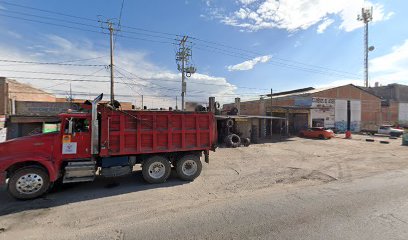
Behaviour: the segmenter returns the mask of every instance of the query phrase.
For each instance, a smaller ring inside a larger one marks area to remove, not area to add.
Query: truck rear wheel
[[[20,169],[11,174],[8,185],[8,190],[9,194],[15,198],[23,200],[32,199],[39,197],[45,193],[49,189],[50,183],[48,173],[43,168],[35,166],[30,166],[28,167],[24,167]]]
[[[177,161],[177,165],[176,169],[178,177],[182,180],[187,181],[192,181],[200,175],[202,168],[202,164],[198,155],[193,154],[189,154],[182,157],[182,158]]]
[[[162,156],[153,156],[144,161],[142,167],[142,174],[144,179],[149,183],[162,183],[166,181],[169,176],[171,172],[171,165],[168,159]]]

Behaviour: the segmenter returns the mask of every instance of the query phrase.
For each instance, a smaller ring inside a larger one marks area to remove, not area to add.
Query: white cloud
[[[255,2],[257,2],[257,0],[239,0],[239,2],[245,5],[247,5],[251,4]]]
[[[320,34],[322,34],[330,25],[334,23],[334,20],[332,19],[327,19],[323,21],[318,27],[317,32]]]
[[[271,29],[273,28],[284,29],[290,32],[307,29],[312,26],[319,23],[322,32],[334,21],[331,16],[337,15],[340,19],[339,28],[345,31],[351,31],[362,26],[362,22],[357,21],[357,16],[364,5],[364,0],[344,0],[340,1],[336,0],[263,0],[256,1],[250,0],[240,0],[236,2],[238,8],[229,12],[212,10],[213,13],[216,13],[215,18],[219,19],[222,23],[250,31],[255,31],[263,29]],[[367,5],[372,6],[374,11],[373,16],[373,22],[383,21],[388,19],[394,14],[391,12],[385,13],[384,6],[378,3],[374,4],[366,0]]]
[[[271,58],[270,54],[265,56],[260,56],[250,60],[245,61],[241,63],[234,65],[227,66],[227,69],[230,71],[244,71],[253,69],[256,64],[260,63],[264,63],[268,62]]]
[[[181,85],[181,75],[177,71],[168,70],[149,61],[147,53],[118,47],[115,62],[117,67],[115,93],[119,101],[130,101],[141,107],[141,95],[144,94],[144,103],[149,107],[174,107],[176,95],[180,97]],[[71,82],[72,89],[76,98],[92,98],[103,92],[109,99],[109,71],[103,67],[80,67],[57,65],[38,65],[10,63],[4,62],[0,64],[1,76],[9,77],[55,93],[61,97],[67,96],[70,83],[67,81],[55,80],[56,79],[97,80],[105,82]],[[0,53],[1,59],[43,62],[60,62],[65,60],[103,57],[94,60],[74,62],[80,64],[95,64],[108,65],[109,58],[105,49],[98,49],[86,39],[68,39],[55,35],[46,35],[42,45],[33,44],[28,48],[20,49],[11,44],[0,43]],[[197,73],[187,80],[187,92],[186,101],[208,102],[208,96],[214,96],[221,102],[231,101],[237,88],[228,82],[226,78]],[[85,76],[72,76],[68,74],[77,74]],[[55,75],[46,73],[60,73]],[[130,74],[122,68],[134,74]],[[46,79],[34,79],[36,78],[48,78]],[[97,76],[86,76],[91,74]]]
[[[377,82],[382,85],[385,85],[393,83],[406,84],[408,85],[408,38],[403,44],[393,47],[391,52],[387,54],[374,58],[369,61],[369,80],[371,87]],[[361,79],[342,79],[329,83],[331,84],[320,85],[316,86],[319,88],[324,87],[328,87],[344,85],[352,83],[359,86],[363,86],[364,81],[362,76]]]
[[[408,84],[408,38],[404,43],[398,46],[393,47],[392,51],[388,54],[370,60],[369,71],[370,75],[372,76],[370,80],[371,83],[378,82],[384,85],[387,84],[397,82],[395,83]]]

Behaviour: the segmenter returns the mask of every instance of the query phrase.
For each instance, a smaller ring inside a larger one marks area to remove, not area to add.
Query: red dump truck
[[[131,173],[135,164],[141,164],[143,178],[150,183],[161,183],[166,181],[170,174],[172,164],[176,169],[177,175],[181,180],[191,181],[200,175],[202,167],[200,159],[204,154],[205,162],[209,163],[209,150],[215,151],[217,138],[216,121],[213,113],[209,112],[148,111],[121,110],[105,104],[98,104],[103,95],[88,103],[88,111],[66,113],[60,114],[60,130],[56,132],[23,137],[0,143],[0,184],[7,184],[8,192],[17,199],[30,199],[38,197],[46,193],[55,182],[60,181],[64,183],[93,181],[96,175],[111,177],[121,176]]]

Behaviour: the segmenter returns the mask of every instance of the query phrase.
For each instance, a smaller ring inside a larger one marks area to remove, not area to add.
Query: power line
[[[7,15],[5,14],[0,14],[0,16],[2,16],[15,19],[26,21],[33,22],[50,25],[54,26],[67,28],[76,30],[80,31],[89,32],[95,33],[108,35],[110,33],[106,33],[98,31],[97,31],[81,28],[59,24],[47,22],[36,20],[19,17]],[[143,38],[127,36],[128,35],[120,35],[120,37],[129,39],[145,41],[150,42],[160,43],[167,44],[172,44],[174,45],[176,43],[170,42],[158,41],[158,40]]]
[[[308,68],[306,67],[289,64],[278,62],[271,61],[266,63],[267,64],[275,65],[277,66],[294,69],[308,72],[313,73],[320,74],[328,76],[344,77],[348,78],[352,77],[353,78],[358,76],[356,75],[353,76],[349,75],[341,74],[318,69]],[[215,50],[212,48],[206,48],[208,49],[197,47],[197,46],[194,48],[204,51],[208,52],[212,52],[227,55],[233,57],[242,59],[246,61],[253,60],[250,58],[246,57],[239,53],[230,52],[223,50]]]
[[[313,73],[318,73],[315,71],[320,71],[320,74],[329,75],[334,75],[344,77],[344,76],[349,77],[353,76],[354,77],[360,76],[353,73],[342,71],[321,66],[314,65],[292,60],[282,58],[274,56],[272,61],[275,60],[292,63],[292,64],[287,64],[283,63],[275,62],[275,65],[283,67],[291,67],[297,70],[307,71]],[[238,54],[243,54],[244,51],[247,56],[253,58],[257,56],[264,55],[257,52],[235,47],[229,46],[229,45],[213,41],[205,40],[195,37],[190,38],[196,41],[201,42],[209,44],[216,45],[216,48],[223,51],[232,51],[228,50],[223,50],[219,47],[240,51]],[[88,21],[97,22],[97,20],[79,16],[72,15],[64,13],[36,8],[31,7],[18,4],[1,1],[2,3],[17,7],[59,15],[72,18],[75,18]],[[124,26],[122,25],[123,28],[132,29],[139,31],[154,33],[164,35],[180,37],[179,34],[170,33],[158,31],[136,27]],[[102,32],[92,31],[87,29],[83,29],[75,28],[71,26],[66,26],[64,25],[38,21],[10,16],[3,15],[1,16],[11,17],[23,20],[37,22],[57,26],[63,27],[67,27],[73,29],[84,31],[101,33]],[[174,44],[173,42],[154,41],[154,40],[142,38],[134,38],[134,37],[119,35],[122,37],[137,40],[157,42],[159,43]],[[127,33],[143,35],[156,38],[163,38],[165,37],[154,35],[141,33],[128,31],[122,31]],[[75,22],[70,23],[79,24],[88,26],[97,27],[92,25]],[[122,0],[121,11],[122,12],[124,2]],[[65,20],[59,19],[57,21],[62,21],[71,22]],[[336,74],[328,73],[328,71],[338,73]],[[300,65],[302,65],[293,67],[293,64]],[[167,38],[167,39],[175,40],[171,38]],[[204,47],[212,47],[207,45]],[[235,55],[238,53],[234,51]]]
[[[0,1],[3,4],[14,6],[22,8],[34,10],[48,13],[60,15],[68,17],[80,19],[90,21],[97,21],[94,19],[92,19],[84,17],[76,16],[64,13],[48,10],[41,9],[27,6],[18,4],[12,3],[5,1]]]
[[[245,55],[251,57],[256,57],[264,55],[264,54],[240,48],[230,46],[222,43],[218,43],[213,41],[203,40],[195,37],[191,37],[192,39],[197,41],[215,45],[218,47],[200,44],[201,43],[195,43],[203,46],[220,50],[224,50],[219,48],[219,46],[226,48],[240,51],[241,52],[232,51],[228,51],[230,52],[241,55]],[[335,72],[343,74],[358,75],[346,71],[342,71],[326,67],[315,65],[305,63],[293,60],[285,59],[280,57],[274,56],[271,58],[274,59],[281,61],[288,62],[295,64],[297,64],[306,66],[310,67],[323,69],[329,71]],[[225,50],[223,51],[227,51],[229,50]]]
[[[123,9],[125,0],[122,0],[121,6],[120,9],[118,24],[117,30],[120,31],[121,29],[121,22]],[[113,44],[113,48],[117,47],[116,46],[117,34],[115,34],[114,42]]]
[[[66,20],[52,17],[42,16],[37,15],[23,12],[15,11],[6,9],[0,9],[0,11],[12,13],[25,16],[29,16],[39,18],[46,19],[50,20],[63,22],[78,25],[85,26],[95,28],[99,28],[99,26],[83,23]]]
[[[0,69],[0,73],[1,71],[8,72],[26,73],[42,74],[45,75],[56,75],[71,76],[86,77],[91,75],[85,74],[74,74],[70,73],[52,72],[34,71],[15,70],[8,70]],[[107,78],[110,76],[104,75],[106,76],[100,75],[92,75],[94,77],[103,78]],[[104,67],[103,69],[105,69]]]
[[[60,62],[40,62],[30,61],[14,60],[0,59],[0,62],[6,62],[17,63],[28,64],[45,65],[54,65],[71,66],[77,66],[94,67],[105,66],[107,65],[95,64],[76,64]],[[75,61],[77,61],[76,59]],[[68,62],[70,62],[69,60]]]
[[[106,75],[102,75],[74,74],[70,73],[52,72],[35,71],[13,70],[8,70],[0,69],[0,71],[7,72],[26,73],[30,73],[46,75],[56,75],[69,76],[86,77],[90,76],[98,78],[109,78],[110,76]],[[199,82],[191,80],[190,79],[189,84],[205,85],[212,86],[219,86],[224,87],[228,85],[228,84],[232,85],[237,88],[242,89],[263,90],[269,90],[265,88],[260,88],[248,87],[236,85],[232,83],[219,84],[203,82]],[[150,81],[173,82],[179,83],[179,80],[164,79],[154,78],[144,78],[139,76],[140,80]],[[114,77],[120,79],[125,78],[129,79],[130,78],[124,76],[120,77]]]

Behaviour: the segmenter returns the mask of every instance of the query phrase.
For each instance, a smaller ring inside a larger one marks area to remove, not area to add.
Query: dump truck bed
[[[217,138],[216,125],[216,121],[213,113],[209,112],[188,112],[166,111],[137,111],[129,110],[123,111],[110,109],[106,107],[100,109],[101,115],[100,152],[100,156],[105,157],[109,156],[146,154],[157,153],[174,152],[208,150],[214,150]]]

